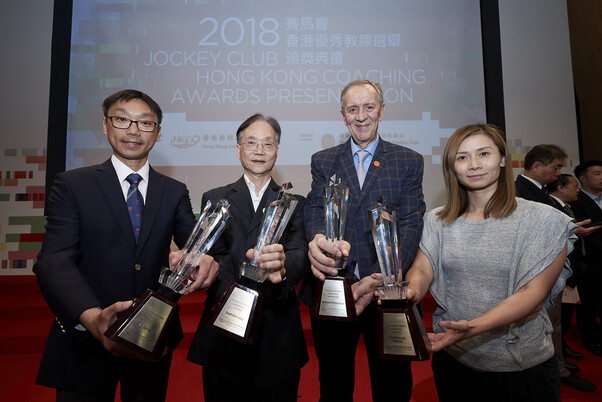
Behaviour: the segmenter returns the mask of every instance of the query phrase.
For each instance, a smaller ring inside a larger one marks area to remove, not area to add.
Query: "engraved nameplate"
[[[414,356],[416,355],[408,322],[407,317],[405,313],[393,313],[383,312],[383,352],[390,355],[409,356]]]
[[[347,308],[345,299],[344,284],[344,280],[333,280],[326,278],[323,285],[322,292],[322,297],[319,311],[319,315],[337,317],[347,317]]]
[[[135,314],[131,320],[119,334],[118,336],[143,349],[152,352],[161,334],[161,332],[168,319],[174,307],[154,297],[150,297],[142,308]]]
[[[215,320],[214,325],[227,331],[244,338],[250,315],[255,304],[255,301],[258,296],[258,293],[250,289],[244,290],[238,287],[233,287],[232,292]]]

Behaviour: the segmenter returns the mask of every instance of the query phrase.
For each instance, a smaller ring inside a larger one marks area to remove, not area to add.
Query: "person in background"
[[[560,176],[567,154],[561,147],[553,144],[541,144],[533,147],[525,156],[524,174],[518,176],[515,182],[516,196],[551,206],[564,212],[562,205],[550,195],[544,186],[553,182]],[[563,351],[561,321],[562,323],[562,293],[559,293],[547,311],[553,326],[553,340],[562,384],[581,391],[591,392],[596,389],[594,384],[574,374],[580,369],[577,365],[565,359]]]
[[[516,197],[510,158],[501,129],[489,124],[473,124],[457,129],[448,141],[442,157],[446,196],[446,204],[427,213],[419,251],[406,277],[409,282],[408,299],[418,303],[429,289],[438,306],[432,317],[434,333],[428,335],[433,349],[432,366],[437,392],[441,401],[560,401],[560,380],[551,337],[552,327],[544,307],[563,289],[565,277],[571,272],[563,268],[567,253],[573,249],[569,238],[577,227],[568,216],[553,208]]]
[[[585,269],[582,273],[581,280],[578,285],[581,301],[581,305],[577,312],[577,321],[583,340],[584,347],[590,352],[598,357],[602,357],[602,328],[599,322],[602,316],[602,253],[602,229],[583,238],[583,260]],[[577,200],[571,206],[577,220],[591,220],[590,225],[602,223],[602,160],[589,160],[577,166],[574,171],[575,176],[579,179],[582,187]]]
[[[140,91],[128,89],[110,95],[103,102],[103,132],[112,148],[112,156],[102,164],[73,170],[57,175],[46,202],[47,225],[42,247],[33,270],[43,295],[56,317],[50,330],[36,381],[40,385],[56,388],[57,401],[113,401],[119,381],[122,401],[165,401],[172,353],[182,336],[181,326],[178,321],[167,352],[157,363],[132,359],[127,349],[106,337],[103,332],[117,319],[117,314],[130,306],[133,299],[156,284],[162,267],[167,265],[172,238],[178,246],[182,247],[196,224],[185,184],[158,173],[148,163],[148,154],[160,137],[162,112],[158,104],[148,95]],[[189,291],[207,288],[216,278],[218,267],[212,257],[204,256],[197,270],[193,274],[195,281]]]

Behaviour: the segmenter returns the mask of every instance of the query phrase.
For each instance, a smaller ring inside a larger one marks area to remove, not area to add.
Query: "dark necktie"
[[[567,202],[564,206],[564,208],[569,216],[572,218],[575,218],[575,216],[569,204]]]
[[[544,194],[548,204],[555,207],[560,206],[560,205],[549,193],[545,187],[542,187],[541,190]]]
[[[138,186],[141,176],[136,173],[132,173],[125,179],[131,184],[127,194],[127,204],[136,242],[138,242],[139,235],[141,226],[142,214],[144,203],[142,196],[138,188]]]
[[[357,173],[359,184],[360,189],[362,188],[367,172],[367,171],[364,165],[364,161],[370,154],[368,151],[364,150],[359,150],[355,153],[358,155],[358,160]]]

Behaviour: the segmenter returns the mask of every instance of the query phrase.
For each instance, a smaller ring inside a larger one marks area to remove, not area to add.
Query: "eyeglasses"
[[[157,122],[142,120],[137,121],[122,117],[118,116],[105,116],[110,120],[113,127],[120,129],[128,129],[132,123],[136,123],[138,129],[142,132],[150,132],[154,131],[158,124]]]
[[[258,148],[259,144],[261,144],[264,150],[269,152],[272,151],[278,147],[278,146],[272,143],[266,142],[261,142],[261,143],[256,141],[250,140],[251,141],[243,142],[242,142],[237,145],[244,146],[246,150],[252,151],[256,150]]]

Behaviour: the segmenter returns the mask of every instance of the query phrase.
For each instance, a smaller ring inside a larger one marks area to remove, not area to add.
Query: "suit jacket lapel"
[[[150,234],[160,208],[165,185],[164,177],[158,173],[151,167],[149,170],[149,181],[145,200],[144,201],[144,206],[141,230],[138,243],[138,248],[137,255],[143,247]]]
[[[339,166],[341,167],[342,173],[341,182],[346,184],[350,190],[350,198],[357,200],[360,198],[360,193],[359,182],[357,177],[357,173],[351,152],[351,138],[340,148],[339,161]],[[329,177],[326,184],[328,185]]]
[[[259,233],[258,231],[263,220],[265,214],[265,210],[269,205],[273,201],[277,199],[278,195],[278,189],[281,187],[271,178],[269,183],[258,206],[257,210],[254,214],[253,218],[249,227],[248,236],[252,236],[254,232],[258,235]],[[257,240],[253,237],[252,241],[254,242]]]
[[[103,192],[119,226],[132,249],[136,248],[135,240],[131,222],[122,190],[118,182],[118,178],[110,160],[110,159],[98,166],[96,177],[99,185]],[[144,220],[142,229],[144,231]]]
[[[253,218],[253,212],[252,201],[249,192],[248,187],[242,175],[239,180],[232,185],[231,190],[230,199],[232,206],[238,209],[246,219],[250,222]]]
[[[383,140],[379,137],[379,143],[372,158],[371,164],[368,170],[360,195],[358,204],[361,205],[366,195],[370,193],[372,187],[375,183],[380,174],[383,165],[386,159],[386,148]]]

